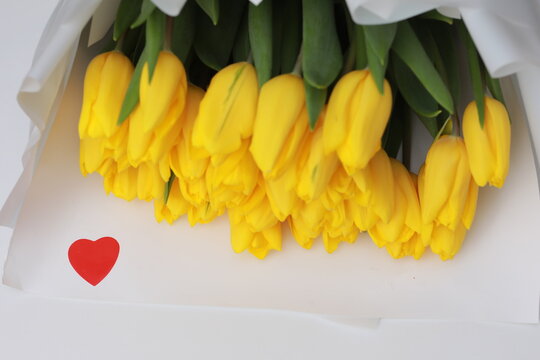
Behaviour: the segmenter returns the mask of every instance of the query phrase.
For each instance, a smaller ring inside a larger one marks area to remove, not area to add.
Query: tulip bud
[[[459,250],[466,234],[466,230],[470,228],[475,215],[478,192],[478,186],[472,178],[468,165],[467,153],[462,139],[454,136],[443,136],[433,144],[427,155],[426,164],[419,170],[418,185],[423,219],[422,234],[423,245],[430,245],[433,252],[439,254],[442,260],[451,259]]]
[[[462,224],[458,224],[455,230],[452,230],[442,225],[436,225],[433,229],[431,236],[431,250],[435,253],[439,255],[442,260],[448,260],[454,257],[461,247],[466,234],[466,227]]]
[[[111,192],[116,196],[122,199],[129,201],[133,200],[137,195],[137,169],[129,167],[122,171],[117,171],[114,169],[108,172],[104,179],[104,185],[106,193],[109,194]]]
[[[265,177],[277,177],[291,164],[302,144],[307,134],[308,124],[308,117],[305,105],[305,91],[303,82],[301,78],[292,74],[284,74],[276,77],[266,82],[261,89],[254,126],[250,150],[257,165]]]
[[[388,243],[386,246],[387,251],[393,258],[398,259],[407,256],[413,256],[417,261],[421,258],[425,251],[425,246],[421,238],[420,234],[416,233],[412,238],[407,241],[403,243],[398,242]]]
[[[323,131],[321,125],[324,121],[325,110],[324,109],[317,123],[318,125],[317,129],[310,135],[308,140],[302,148],[298,165],[300,170],[296,188],[297,195],[303,200],[308,202],[319,198],[326,189],[329,182],[339,166],[337,155],[333,153],[327,155],[324,153],[323,138]]]
[[[249,144],[249,140],[244,140],[239,149],[220,160],[220,163],[213,164],[213,160],[208,167],[205,176],[210,201],[215,209],[222,209],[225,207],[232,207],[240,205],[251,195],[257,184],[259,177],[259,171],[248,150]]]
[[[80,140],[80,167],[81,173],[85,176],[90,173],[96,172],[103,173],[108,165],[110,159],[112,161],[113,152],[105,148],[103,139],[97,138],[86,138]]]
[[[297,183],[298,173],[296,166],[292,165],[287,168],[287,170],[277,178],[265,180],[265,184],[267,195],[269,199],[269,203],[275,215],[280,221],[284,221],[293,211],[299,204],[300,200],[295,191],[295,187]]]
[[[316,238],[321,234],[323,227],[324,217],[327,210],[323,205],[321,199],[317,199],[306,203],[301,201],[293,211],[289,219],[289,224],[295,239],[299,245],[307,249],[311,248],[314,240]]]
[[[149,76],[148,63],[144,64],[141,75],[139,91],[140,97],[140,109],[144,121],[142,125],[142,131],[149,133],[154,130],[165,120],[167,116],[175,118],[169,114],[172,107],[176,107],[176,119],[183,111],[187,89],[187,83],[186,74],[182,62],[172,53],[168,51],[161,51],[158,58],[151,80]]]
[[[163,190],[160,196],[154,199],[154,214],[157,222],[161,222],[164,218],[170,225],[181,216],[187,213],[190,208],[190,204],[184,199],[180,191],[179,183],[177,178],[175,178],[171,185],[166,203],[164,203],[164,194]]]
[[[112,136],[118,129],[117,122],[121,107],[134,70],[132,63],[125,55],[117,51],[111,51],[96,56],[90,63],[87,68],[84,83],[84,89],[83,102],[79,124],[79,135],[81,139],[91,137],[91,138],[108,137]]]
[[[195,121],[199,111],[199,107],[204,95],[204,91],[197,87],[190,85],[188,89],[185,108],[182,114],[182,128],[178,134],[174,145],[171,151],[171,158],[170,165],[177,177],[183,178],[191,181],[203,178],[209,163],[209,158],[205,156],[201,156],[201,150],[193,146],[192,141],[192,134]]]
[[[185,71],[181,62],[175,55],[167,51],[161,51],[151,82],[148,81],[148,64],[144,65],[141,77],[139,106],[133,111],[128,120],[130,124],[129,128],[128,145],[127,153],[130,164],[134,167],[138,167],[141,162],[148,161],[157,164],[169,152],[178,136],[182,125],[181,115],[185,106],[186,100],[187,84]]]
[[[228,209],[231,229],[231,243],[234,251],[238,253],[248,249],[254,255],[260,259],[264,258],[270,250],[281,250],[281,224],[271,211],[265,191],[264,186],[261,180],[249,198],[242,205]]]
[[[137,169],[137,198],[141,200],[148,201],[161,198],[163,194],[166,182],[162,178],[160,175],[159,169],[155,167],[152,163],[141,163]]]
[[[392,170],[392,164],[385,151],[381,149],[375,154],[366,167],[356,172],[352,177],[358,189],[357,200],[360,205],[366,207],[385,223],[389,222],[393,214],[395,201],[394,194],[394,176]]]
[[[424,168],[419,177],[421,210],[423,223],[428,224],[435,222],[445,226],[453,231],[461,224],[472,178],[470,172],[466,148],[463,139],[459,137],[446,135],[440,138],[434,142],[428,152]]]
[[[471,102],[465,110],[463,118],[463,131],[464,139],[469,159],[470,168],[473,178],[479,186],[484,186],[488,183],[498,188],[502,187],[509,170],[511,134],[511,128],[508,114],[503,104],[496,100],[489,97],[485,97],[485,116],[483,129],[481,126],[478,116],[476,101]]]
[[[389,119],[392,105],[392,93],[388,82],[384,80],[384,94],[380,93],[371,74],[368,70],[351,71],[341,78],[336,85],[330,96],[323,135],[326,154],[336,151],[347,172],[352,175],[357,171],[364,168],[381,147],[381,139]]]
[[[353,180],[346,172],[342,165],[338,165],[338,166],[326,188],[326,191],[322,194],[320,198],[324,206],[329,210],[333,209],[336,205],[341,202],[355,197],[357,193],[357,189]]]
[[[340,242],[354,243],[356,241],[358,234],[358,229],[354,224],[349,202],[343,200],[335,204],[335,207],[325,213],[325,219],[322,232],[324,245],[327,252],[332,254],[337,248]]]
[[[221,70],[213,77],[202,102],[194,125],[192,142],[194,146],[203,148],[211,155],[226,155],[237,151],[242,145],[243,140],[249,138],[252,134],[258,95],[258,85],[256,73],[254,67],[248,63],[242,62],[229,65]]]
[[[407,169],[398,160],[390,159],[391,163],[394,182],[395,205],[391,216],[388,222],[378,221],[373,227],[369,229],[369,233],[372,239],[377,246],[382,247],[395,242],[402,243],[408,242],[414,235],[421,232],[422,226],[419,201],[416,187]]]

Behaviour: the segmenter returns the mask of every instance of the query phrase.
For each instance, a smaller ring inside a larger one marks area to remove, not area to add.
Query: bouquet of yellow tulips
[[[320,236],[329,254],[342,242],[354,243],[360,232],[368,232],[374,243],[395,258],[411,256],[419,260],[427,247],[446,261],[457,253],[474,218],[479,186],[503,186],[509,168],[510,124],[499,84],[486,70],[463,23],[433,11],[397,23],[373,26],[358,25],[352,21],[344,0],[263,0],[257,7],[246,0],[188,0],[178,17],[168,17],[148,0],[123,0],[118,10],[111,44],[87,66],[83,104],[79,123],[80,165],[83,175],[96,172],[103,176],[105,191],[129,201],[136,199],[154,202],[156,220],[171,222],[186,214],[190,224],[207,223],[226,212],[230,222],[231,246],[236,253],[247,250],[262,260],[272,250],[282,250],[282,230],[288,225],[299,245],[308,250]],[[434,138],[418,175],[410,170],[411,121],[421,121]],[[461,89],[471,86],[474,98],[463,100]],[[462,115],[457,112],[462,101],[469,102]]]

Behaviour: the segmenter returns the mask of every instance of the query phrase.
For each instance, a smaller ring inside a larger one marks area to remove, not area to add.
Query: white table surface
[[[0,285],[0,359],[215,359],[290,359],[359,359],[431,358],[444,359],[540,359],[540,325],[404,320],[356,321],[349,325],[330,321],[321,317],[286,312],[222,310],[51,299],[29,294]],[[0,88],[0,205],[5,201],[21,170],[20,158],[27,139],[28,121],[16,103],[15,96],[21,81],[31,62],[33,52],[43,28],[58,0],[6,0],[1,3],[0,42],[3,48],[0,67],[3,71],[3,79]],[[11,231],[0,227],[0,256],[5,256]]]

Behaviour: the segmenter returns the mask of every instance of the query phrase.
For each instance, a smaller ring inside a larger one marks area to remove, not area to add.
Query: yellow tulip
[[[99,55],[92,60],[88,66],[85,76],[84,87],[83,102],[79,124],[79,135],[81,139],[88,138],[111,137],[118,129],[117,122],[126,91],[132,76],[134,69],[130,60],[123,53],[116,51],[111,51]]]
[[[324,206],[329,210],[333,209],[338,204],[345,200],[354,198],[357,194],[357,189],[353,180],[346,172],[342,165],[338,165],[337,169],[334,173],[327,186],[325,191],[320,198]]]
[[[388,156],[382,148],[375,154],[366,167],[356,172],[352,177],[358,189],[357,198],[359,205],[369,208],[368,212],[372,212],[385,223],[389,222],[393,214],[395,201],[394,188],[394,176],[392,170],[392,164]],[[372,218],[372,215],[368,215]]]
[[[114,167],[104,176],[104,187],[107,194],[112,193],[116,196],[120,198],[125,200],[130,201],[136,198],[137,194],[137,169],[130,167],[121,171],[117,171]]]
[[[442,225],[453,231],[462,223],[466,203],[469,195],[470,183],[472,181],[466,149],[463,139],[459,137],[446,135],[441,137],[432,144],[427,155],[425,165],[419,176],[420,198],[423,224],[429,224],[434,223]]]
[[[271,211],[262,181],[260,181],[252,194],[242,205],[228,209],[231,231],[231,243],[234,251],[238,253],[248,249],[252,254],[261,259],[265,257],[270,250],[281,250],[281,224]]]
[[[278,177],[292,162],[306,137],[308,129],[308,117],[305,105],[305,95],[304,84],[301,78],[292,74],[282,74],[266,82],[261,89],[259,97],[250,150],[255,161],[265,177],[270,178]]]
[[[224,209],[215,209],[212,205],[210,201],[206,184],[206,171],[210,162],[208,155],[204,150],[194,147],[192,143],[192,133],[195,120],[199,111],[199,107],[204,95],[204,90],[189,84],[185,107],[180,122],[182,126],[178,132],[177,137],[170,152],[170,166],[178,179],[179,188],[182,196],[190,205],[187,211],[188,219],[189,223],[193,226],[197,223],[207,223],[223,213]]]
[[[447,260],[452,259],[459,250],[460,249],[466,234],[466,229],[463,224],[459,224],[454,231],[442,225],[436,225],[433,229],[431,236],[431,250],[435,253],[439,255],[442,260]]]
[[[430,226],[424,227],[422,237],[429,235],[429,241],[423,240],[424,244],[429,243],[433,252],[439,255],[442,260],[448,260],[454,257],[461,247],[465,237],[467,229],[470,229],[475,214],[478,192],[478,186],[475,182],[471,180],[469,186],[466,202],[461,220],[457,225],[455,229],[451,229],[436,222],[432,223]]]
[[[398,160],[390,159],[394,181],[395,206],[388,222],[380,220],[372,227],[368,230],[372,239],[377,246],[382,247],[395,242],[400,243],[408,242],[412,237],[421,232],[422,228],[422,224],[419,201],[416,187],[412,178],[407,169]]]
[[[147,161],[157,164],[172,148],[182,127],[182,115],[186,101],[186,82],[184,69],[180,61],[173,55],[167,52],[162,52],[159,59],[167,59],[157,63],[151,83],[143,86],[141,81],[141,97],[140,104],[132,113],[129,118],[129,131],[127,149],[128,160],[132,166],[137,167],[141,163]],[[177,81],[176,89],[163,72],[167,70],[171,71],[173,80]],[[164,93],[163,99],[170,98],[168,102],[151,95],[150,92]],[[143,101],[142,95],[143,87],[148,93]],[[149,128],[149,122],[153,122],[153,126]],[[144,71],[143,67],[143,76],[147,76]]]
[[[141,114],[144,120],[141,130],[147,133],[157,129],[159,125],[165,121],[167,117],[171,117],[170,110],[173,106],[177,108],[178,115],[182,113],[184,107],[187,88],[187,83],[186,74],[182,62],[172,53],[168,51],[160,51],[151,80],[147,63],[144,64],[141,75],[139,90],[140,97],[139,101]]]
[[[298,173],[297,167],[293,164],[286,169],[284,173],[277,178],[269,179],[265,180],[266,191],[269,199],[269,203],[274,214],[280,221],[284,221],[293,211],[299,204],[300,200],[297,195],[295,189],[297,183]]]
[[[105,148],[104,140],[100,138],[86,138],[80,140],[80,167],[81,173],[85,176],[96,171],[102,174],[108,167],[113,156],[113,152]]]
[[[393,258],[398,259],[407,256],[413,256],[417,261],[421,258],[425,251],[425,246],[419,234],[417,232],[412,238],[407,241],[403,243],[399,242],[388,243],[386,246],[387,251]]]
[[[353,174],[365,167],[371,159],[381,148],[381,139],[389,119],[392,105],[392,93],[388,82],[384,80],[384,94],[381,95],[369,70],[351,71],[340,79],[333,90],[329,100],[327,113],[323,131],[325,150],[327,154],[336,151],[347,172]]]
[[[117,164],[120,171],[130,166],[127,157],[128,131],[129,133],[129,121],[124,121],[117,131],[112,136],[107,138],[103,138],[104,144],[105,149],[110,150],[112,154],[112,158]]]
[[[217,163],[211,162],[208,167],[205,176],[209,197],[213,207],[221,212],[223,208],[237,206],[241,204],[251,195],[257,184],[260,173],[248,149],[249,145],[249,140],[244,140],[239,149],[223,158]]]
[[[229,65],[218,72],[213,78],[201,103],[193,131],[193,145],[204,149],[211,155],[226,155],[237,151],[242,145],[243,141],[252,135],[258,96],[258,85],[256,73],[254,67],[248,63],[242,62]]]
[[[190,208],[190,204],[183,197],[180,190],[178,179],[175,177],[171,185],[166,203],[164,203],[164,191],[162,191],[160,196],[155,198],[154,203],[154,214],[157,221],[161,222],[164,218],[170,225],[181,216],[187,213]]]
[[[351,216],[354,223],[361,232],[370,230],[380,219],[372,210],[372,209],[362,205],[357,196],[355,198],[348,200],[348,205],[350,209]]]
[[[160,175],[159,169],[155,167],[152,163],[147,163],[147,162],[139,165],[137,169],[137,197],[141,200],[149,201],[160,198],[163,196],[166,181],[164,181]]]
[[[324,217],[327,212],[327,210],[320,199],[317,199],[306,203],[302,201],[293,211],[289,219],[289,224],[295,239],[299,245],[307,249],[311,248],[314,240],[321,234],[323,227]]]
[[[334,208],[325,213],[325,219],[322,231],[324,247],[328,253],[333,253],[341,242],[353,243],[356,241],[359,231],[353,222],[352,213],[349,202],[345,201],[342,201],[335,204]]]
[[[199,179],[204,178],[204,174],[209,164],[209,157],[200,154],[201,150],[193,146],[191,139],[195,120],[198,114],[200,104],[205,94],[203,90],[191,84],[188,89],[185,108],[180,122],[183,125],[177,135],[177,138],[171,152],[171,156],[170,165],[176,175],[181,178],[193,181]]]
[[[479,186],[484,186],[488,183],[498,188],[502,187],[509,170],[511,133],[511,127],[508,114],[503,104],[496,100],[489,97],[485,97],[485,110],[484,127],[482,128],[479,120],[476,102],[471,102],[465,110],[463,118],[463,131],[464,139],[469,159],[471,173],[474,179]]]
[[[465,147],[462,139],[452,136],[444,136],[434,143],[428,153],[426,164],[420,169],[418,184],[423,222],[421,237],[424,245],[430,245],[433,252],[439,254],[442,260],[451,259],[459,250],[465,237],[467,229],[471,227],[475,215],[478,193],[478,186],[472,178],[469,171]]]
[[[329,182],[338,168],[339,162],[336,153],[324,154],[322,122],[324,122],[325,110],[323,110],[317,123],[317,127],[314,132],[310,134],[307,141],[300,151],[299,164],[299,176],[296,187],[296,192],[299,198],[307,202],[318,199],[326,189]]]

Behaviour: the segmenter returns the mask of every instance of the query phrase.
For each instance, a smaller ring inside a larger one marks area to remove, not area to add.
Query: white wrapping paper
[[[114,0],[107,4],[98,0],[65,0],[60,2],[45,31],[36,52],[33,65],[23,83],[19,96],[19,102],[32,121],[33,127],[23,162],[25,169],[17,185],[0,213],[0,223],[13,227],[31,180],[41,152],[63,94],[64,88],[69,75],[81,31],[92,15],[96,14],[92,24],[89,42],[93,43],[101,37],[109,26],[112,20],[110,9],[117,5],[118,1]],[[437,7],[447,6],[446,13],[451,12],[458,7],[467,23],[482,55],[492,73],[496,76],[501,76],[519,68],[521,64],[530,63],[536,64],[539,58],[535,24],[529,20],[535,19],[536,3],[525,1],[513,2],[516,9],[508,9],[509,18],[500,17],[509,6],[503,2],[497,2],[500,11],[484,9],[488,6],[486,1],[469,1],[466,8],[463,1],[378,1],[347,1],[357,22],[376,23],[395,21]],[[494,307],[476,317],[469,311],[462,312],[460,306],[467,306],[466,302],[453,308],[448,312],[433,310],[423,313],[412,311],[404,313],[387,307],[390,311],[386,313],[380,311],[381,307],[376,311],[355,313],[364,316],[378,316],[441,317],[491,319],[524,322],[533,322],[538,320],[538,289],[534,288],[527,294],[523,293],[518,307],[514,313],[508,306],[504,313],[497,316],[498,309]],[[176,15],[183,5],[184,0],[155,0],[156,5],[169,15]],[[487,24],[486,29],[498,29],[507,36],[501,41],[495,41],[484,32],[483,21]],[[515,46],[511,39],[527,39],[526,46]],[[502,54],[494,63],[487,60],[487,55]],[[161,302],[158,298],[151,297],[138,301]],[[21,287],[11,274],[9,284]],[[531,310],[534,306],[530,298],[536,298],[536,310]],[[64,296],[81,296],[68,291]],[[112,299],[108,294],[97,298]],[[510,259],[507,266],[520,259]],[[528,213],[537,216],[536,208]],[[536,279],[533,275],[529,280],[536,284]],[[528,263],[523,269],[533,270]],[[529,5],[526,9],[515,4]],[[525,21],[519,22],[520,16],[524,16]],[[537,192],[533,200],[538,203]],[[368,17],[369,11],[376,17]],[[476,27],[468,25],[472,21]]]

